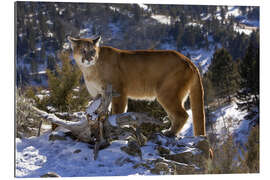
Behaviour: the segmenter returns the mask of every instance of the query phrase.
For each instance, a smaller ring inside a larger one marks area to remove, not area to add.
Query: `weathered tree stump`
[[[127,126],[134,128],[134,134],[137,139],[138,144],[141,146],[144,144],[142,138],[140,130],[140,125],[143,123],[150,123],[158,125],[162,125],[162,123],[142,113],[137,113],[133,112],[110,116],[109,107],[113,96],[119,96],[119,94],[113,92],[111,85],[107,85],[106,89],[105,89],[103,94],[98,96],[94,98],[85,112],[79,116],[71,116],[69,121],[62,119],[58,117],[54,114],[45,112],[34,107],[32,108],[36,111],[43,117],[53,123],[63,127],[71,131],[72,135],[76,137],[80,141],[92,144],[94,151],[94,159],[97,159],[99,150],[104,148],[109,145],[110,141],[115,137],[121,140],[121,136],[126,133],[122,127]]]

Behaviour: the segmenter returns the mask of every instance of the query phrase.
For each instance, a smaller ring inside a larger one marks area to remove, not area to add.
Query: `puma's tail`
[[[190,90],[190,100],[192,113],[193,119],[193,127],[194,135],[196,136],[203,135],[205,136],[206,135],[205,124],[205,120],[204,101],[204,92],[201,77],[200,77],[198,69],[196,67],[195,72],[196,70],[196,75],[194,76],[194,80],[192,86]]]

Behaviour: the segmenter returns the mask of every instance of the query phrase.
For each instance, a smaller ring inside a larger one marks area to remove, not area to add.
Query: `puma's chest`
[[[92,97],[96,97],[98,94],[102,94],[102,85],[94,81],[85,81],[86,86],[88,90],[88,91]]]

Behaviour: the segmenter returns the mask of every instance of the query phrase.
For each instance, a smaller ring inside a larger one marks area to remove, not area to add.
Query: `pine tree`
[[[234,63],[231,56],[226,49],[223,48],[216,51],[213,56],[212,62],[209,68],[209,71],[208,76],[210,79],[215,90],[215,94],[216,94],[218,98],[223,98],[227,97],[229,102],[230,100],[231,102],[231,95],[233,95],[238,89],[238,82],[239,76],[237,68],[235,61]]]
[[[55,58],[51,55],[49,55],[47,61],[47,69],[48,69],[52,71],[56,69],[56,64],[57,66]]]
[[[78,67],[74,66],[73,67],[70,63],[69,53],[60,53],[59,57],[61,61],[62,64],[61,69],[58,65],[56,68],[56,73],[53,73],[51,70],[47,69],[48,80],[48,84],[50,92],[49,103],[60,111],[65,111],[78,110],[84,106],[88,99],[89,98],[83,97],[85,98],[80,98],[79,101],[81,102],[80,106],[74,107],[74,104],[79,104],[75,102],[76,100],[77,102],[78,98],[74,98],[77,94],[72,90],[75,88],[80,85],[79,84],[81,76],[81,73]]]
[[[240,85],[240,89],[237,94],[237,97],[240,102],[238,103],[238,107],[242,110],[246,110],[251,111],[253,106],[254,107],[258,107],[259,105],[259,41],[258,32],[252,32],[248,48],[244,57],[240,63],[240,72],[241,78]]]

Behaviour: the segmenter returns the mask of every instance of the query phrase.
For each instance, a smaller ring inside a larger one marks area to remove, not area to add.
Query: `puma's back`
[[[100,50],[101,55],[100,58],[100,62],[105,62],[110,66],[104,70],[104,63],[100,67],[100,69],[103,69],[103,77],[107,76],[107,81],[113,80],[115,77],[115,81],[121,82],[124,89],[129,97],[137,99],[148,99],[152,97],[155,98],[157,91],[165,80],[168,84],[170,82],[175,82],[175,86],[180,86],[182,82],[179,80],[194,73],[194,67],[191,63],[186,57],[175,51],[155,50],[140,50],[134,51],[120,50],[110,47],[101,47]],[[181,76],[174,76],[178,73],[181,73]]]

